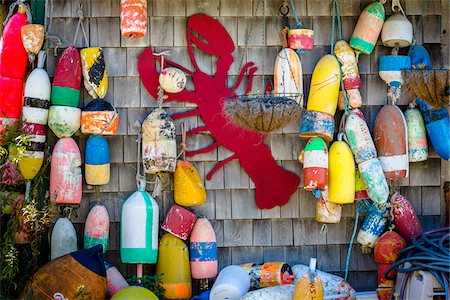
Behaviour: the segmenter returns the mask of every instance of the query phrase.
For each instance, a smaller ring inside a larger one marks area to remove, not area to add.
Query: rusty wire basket
[[[226,98],[224,104],[224,108],[228,116],[236,123],[240,126],[246,129],[255,131],[266,134],[283,127],[294,120],[298,120],[301,115],[302,107],[294,99],[301,97],[303,95],[297,95],[294,97],[291,95],[287,96],[261,95],[249,95],[245,96]]]

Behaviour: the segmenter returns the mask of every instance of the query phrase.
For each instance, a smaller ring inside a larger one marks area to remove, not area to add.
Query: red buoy
[[[192,231],[197,218],[194,213],[178,205],[174,204],[168,211],[163,223],[161,227],[166,231],[179,238],[183,240],[186,240]]]
[[[395,283],[391,280],[387,280],[384,275],[386,270],[392,265],[397,258],[400,252],[406,245],[405,241],[399,234],[394,231],[387,231],[375,242],[374,251],[374,259],[378,264],[378,287],[393,287]],[[393,271],[388,275],[395,277],[397,272]]]
[[[392,208],[391,207],[394,218],[395,229],[407,242],[411,242],[414,236],[422,232],[422,227],[414,209],[409,201],[403,196],[396,192],[392,196],[390,200]]]

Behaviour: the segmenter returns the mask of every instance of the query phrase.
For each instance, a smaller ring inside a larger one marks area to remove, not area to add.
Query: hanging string
[[[181,156],[183,157],[183,161],[186,161],[186,127],[184,121],[181,125],[181,130],[182,136],[181,134],[182,140],[182,141],[180,145],[181,149],[180,155],[179,153],[177,157],[178,160]]]
[[[354,227],[353,230],[349,245],[348,247],[346,260],[345,273],[344,280],[348,281],[349,265],[350,267],[351,253],[352,247],[356,234],[358,228],[359,214],[359,207],[356,212],[355,219]]]
[[[264,45],[264,52],[263,59],[262,64],[263,62],[262,71],[262,95],[264,98],[265,94],[265,62],[267,45],[265,33],[265,0],[262,0],[262,34]]]
[[[136,183],[138,190],[146,189],[145,188],[145,176],[141,175],[140,167],[141,163],[141,150],[142,132],[142,128],[140,123],[136,122],[134,126],[136,128],[138,128],[138,135],[137,140],[136,140],[138,144],[137,151],[137,166],[136,179]]]
[[[17,0],[10,5],[8,13],[3,23],[4,27],[14,13],[16,6],[20,7],[19,8],[19,10],[21,9],[25,10],[25,11],[27,18],[28,23],[32,23],[32,16],[30,7],[24,2],[27,0]]]
[[[303,25],[302,27],[302,22],[300,21],[295,8],[293,0],[290,0],[290,2],[294,16],[296,23],[297,29],[302,29]]]
[[[77,38],[80,27],[87,47],[89,46],[89,41],[84,27],[83,20],[84,20],[83,7],[82,3],[80,2],[78,6],[77,13],[79,19],[78,22],[74,37],[73,42],[72,44],[75,45]]]
[[[332,27],[331,46],[331,53],[334,54],[335,36],[335,28],[336,18],[337,20],[338,28],[339,40],[343,39],[341,22],[339,4],[338,0],[332,0]]]
[[[405,13],[401,5],[400,0],[392,0],[392,10],[393,12],[397,12],[399,11],[406,17]]]

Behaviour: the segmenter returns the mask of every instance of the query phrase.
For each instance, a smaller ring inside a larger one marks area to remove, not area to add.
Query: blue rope
[[[351,253],[352,245],[354,241],[356,234],[358,226],[359,213],[359,209],[357,209],[354,226],[353,232],[351,238],[347,252],[346,265],[345,270],[345,274],[344,279],[347,281],[349,270],[350,261],[351,257]]]
[[[293,0],[290,0],[290,2],[293,12],[295,20],[297,25],[297,29],[302,29],[302,23],[299,19],[295,8]]]

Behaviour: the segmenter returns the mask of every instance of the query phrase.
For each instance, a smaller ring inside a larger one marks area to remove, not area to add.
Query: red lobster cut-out
[[[268,209],[286,204],[292,194],[296,191],[300,181],[297,175],[280,167],[274,159],[269,148],[263,142],[266,136],[240,127],[224,115],[224,102],[226,98],[236,97],[235,91],[239,87],[246,72],[249,72],[246,94],[250,92],[253,76],[257,69],[253,62],[249,62],[243,67],[234,86],[230,88],[227,85],[228,72],[233,62],[232,54],[235,49],[234,43],[226,30],[219,22],[204,14],[197,14],[190,17],[187,24],[187,42],[189,54],[195,71],[191,71],[174,62],[165,59],[165,64],[181,69],[192,77],[195,90],[185,90],[175,94],[167,93],[167,101],[176,101],[193,103],[197,105],[196,109],[171,115],[174,120],[182,118],[200,115],[206,125],[187,131],[186,137],[196,133],[208,131],[214,136],[215,142],[211,145],[202,149],[185,152],[189,156],[209,152],[221,145],[235,153],[226,159],[217,163],[207,176],[207,180],[211,179],[215,172],[232,160],[239,159],[241,167],[245,170],[256,186],[256,205],[262,209]],[[160,61],[161,57],[154,55],[150,46],[140,55],[138,67],[141,80],[150,94],[157,99],[158,79],[159,75],[155,66],[155,61]],[[216,71],[213,76],[203,73],[198,66],[194,53],[193,45],[202,51],[218,57],[216,64]]]

